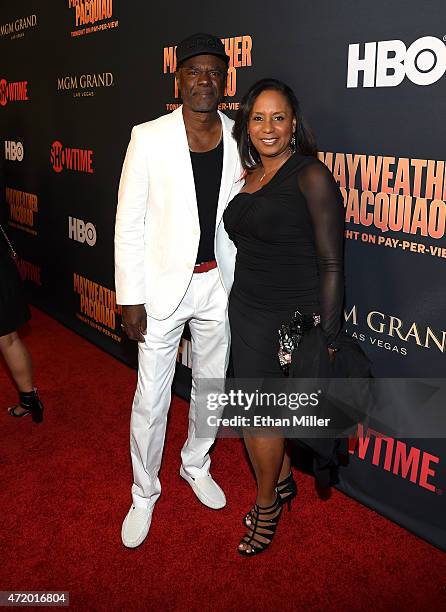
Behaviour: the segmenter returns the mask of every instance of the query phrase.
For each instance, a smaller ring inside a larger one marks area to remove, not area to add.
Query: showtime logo
[[[408,47],[400,40],[394,40],[365,43],[362,52],[359,43],[349,45],[348,57],[347,88],[358,88],[359,73],[363,73],[363,87],[394,87],[400,85],[406,76],[414,84],[425,86],[433,84],[441,78],[446,71],[446,47],[443,41],[433,36],[426,36],[416,40]]]
[[[436,464],[440,463],[440,458],[416,447],[410,446],[401,440],[396,439],[369,428],[364,436],[363,424],[358,424],[357,437],[349,439],[349,454],[355,454],[360,460],[366,460],[379,467],[401,478],[408,480],[420,487],[438,494],[443,492],[431,481],[436,475]]]
[[[17,161],[21,162],[24,157],[24,148],[22,143],[20,142],[9,141],[5,141],[5,159],[11,161]]]
[[[95,226],[90,222],[85,223],[82,219],[72,218],[71,215],[68,219],[68,234],[69,238],[76,241],[80,243],[84,243],[86,242],[88,246],[94,246],[96,242],[97,235]]]
[[[7,102],[29,101],[27,87],[28,89],[28,81],[15,82],[9,83],[4,79],[0,79],[0,106],[6,106]]]
[[[63,169],[87,173],[93,173],[94,171],[92,165],[93,150],[88,150],[75,148],[65,147],[58,141],[54,141],[51,147],[50,159],[53,169],[56,173],[60,173]]]
[[[42,286],[41,275],[42,271],[41,267],[33,263],[18,257],[16,260],[16,264],[18,268],[22,280],[26,281],[30,281],[38,286]]]

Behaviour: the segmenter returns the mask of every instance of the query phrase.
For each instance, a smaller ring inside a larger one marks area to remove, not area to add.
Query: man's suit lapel
[[[237,177],[235,177],[235,173],[237,165],[237,150],[232,135],[232,124],[224,114],[219,111],[219,115],[222,122],[223,130],[223,166],[216,220],[216,226],[217,228],[227,204],[231,189]]]
[[[184,188],[183,192],[188,206],[195,219],[199,222],[194,179],[190,154],[186,131],[182,113],[182,107],[180,107],[171,113],[175,129],[174,140],[174,144],[172,152],[172,173],[178,173],[177,178],[182,184]]]
[[[185,199],[190,210],[198,222],[199,220],[194,179],[187,136],[182,113],[182,106],[171,113],[172,120],[174,128],[174,139],[175,143],[172,152],[172,166],[173,172],[178,172],[178,178],[184,186],[184,191]],[[223,113],[219,112],[223,128],[223,165],[216,219],[216,226],[217,228],[227,204],[231,189],[235,180],[240,177],[235,177],[235,173],[237,166],[237,159],[238,153],[232,135],[232,123]]]

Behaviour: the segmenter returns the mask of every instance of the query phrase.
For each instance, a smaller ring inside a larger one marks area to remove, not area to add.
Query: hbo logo
[[[82,243],[86,242],[90,246],[94,246],[96,242],[96,228],[92,223],[88,222],[86,223],[80,219],[70,217],[68,218],[69,222],[69,238]]]
[[[20,142],[9,141],[5,141],[5,159],[12,161],[22,161],[24,157],[24,148],[22,143]]]
[[[358,79],[359,73],[363,72],[363,87],[396,87],[403,81],[405,76],[415,84],[424,86],[433,84],[441,78],[446,71],[446,46],[439,38],[428,36],[415,40],[408,48],[401,40],[393,40],[378,42],[366,42],[360,59],[360,44],[349,44],[348,61],[347,88],[358,88]]]

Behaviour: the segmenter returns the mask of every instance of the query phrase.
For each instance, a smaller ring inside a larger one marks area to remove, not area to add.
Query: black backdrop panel
[[[376,376],[442,376],[445,368],[445,293],[443,280],[446,252],[444,233],[445,190],[443,145],[446,127],[441,115],[446,91],[446,49],[442,27],[443,3],[437,0],[421,5],[416,0],[391,2],[316,2],[262,1],[251,7],[231,0],[223,4],[173,1],[167,6],[144,2],[66,0],[47,2],[20,0],[0,7],[0,37],[1,217],[21,257],[20,266],[34,303],[111,354],[133,366],[137,363],[135,347],[120,336],[120,309],[115,305],[113,267],[113,226],[120,169],[132,126],[170,111],[180,102],[175,94],[173,50],[178,41],[195,31],[209,31],[221,36],[232,56],[228,94],[222,107],[232,117],[245,90],[258,78],[272,76],[284,79],[296,90],[305,114],[316,133],[321,154],[344,191],[346,202],[346,329],[357,337],[373,361]],[[421,466],[412,480],[396,469],[386,470],[381,455],[374,453],[377,434],[370,431],[369,446],[358,448],[367,432],[359,430],[360,440],[351,440],[351,464],[342,474],[341,489],[441,547],[446,548],[444,524],[445,446],[443,440],[404,440],[405,452],[419,457],[420,466],[431,465],[430,488],[424,486]],[[190,384],[190,341],[186,330],[178,357],[176,389],[187,397]],[[405,406],[394,404],[391,409],[409,419]]]

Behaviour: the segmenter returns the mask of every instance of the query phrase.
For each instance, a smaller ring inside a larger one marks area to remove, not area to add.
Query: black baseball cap
[[[176,49],[177,68],[179,68],[181,63],[192,57],[200,55],[213,55],[223,59],[228,66],[230,57],[226,54],[224,45],[219,38],[210,34],[202,33],[198,33],[190,36],[179,43]]]

